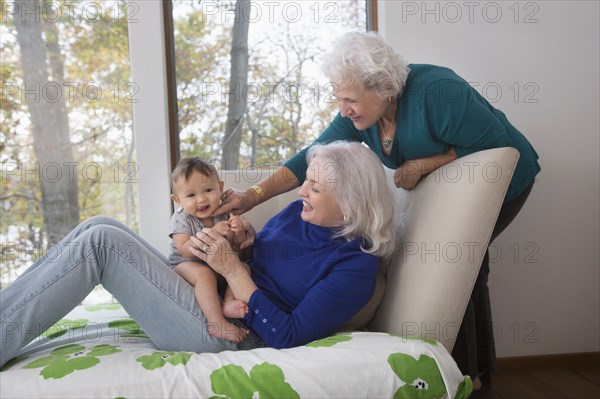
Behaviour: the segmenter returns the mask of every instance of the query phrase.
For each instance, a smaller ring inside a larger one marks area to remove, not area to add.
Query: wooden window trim
[[[173,5],[171,0],[163,1],[163,17],[165,46],[166,64],[166,70],[168,114],[168,124],[169,134],[171,171],[180,159],[180,148],[178,118],[178,111],[176,90],[177,86],[176,79],[175,52],[173,21]],[[367,28],[368,31],[378,31],[378,21],[377,4],[378,0],[366,0]]]

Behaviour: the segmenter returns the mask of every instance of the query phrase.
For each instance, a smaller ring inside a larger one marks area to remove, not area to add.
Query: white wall
[[[431,63],[448,66],[470,81],[526,134],[540,155],[542,171],[528,202],[516,220],[494,243],[496,261],[492,266],[490,286],[499,357],[509,356],[596,351],[600,351],[600,296],[599,249],[600,245],[599,84],[599,3],[595,1],[481,2],[477,1],[437,2],[379,0],[379,30],[395,48],[411,62]],[[140,178],[140,233],[161,249],[166,248],[165,230],[170,214],[165,84],[161,9],[158,2],[137,2],[140,20],[130,26],[130,43],[141,50],[132,55],[132,77],[140,88],[139,101],[133,109]]]
[[[600,351],[600,294],[599,253],[600,237],[599,92],[599,11],[599,1],[564,1],[432,2],[379,0],[379,31],[409,62],[438,64],[450,67],[467,80],[474,83],[480,92],[506,113],[509,118],[530,140],[540,156],[542,171],[528,201],[515,221],[493,244],[495,261],[491,266],[490,285],[493,314],[497,334],[496,345],[498,357],[596,351]]]

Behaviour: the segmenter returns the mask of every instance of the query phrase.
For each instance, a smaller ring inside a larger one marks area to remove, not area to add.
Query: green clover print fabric
[[[168,363],[174,366],[179,365],[184,365],[188,362],[192,355],[191,353],[179,352],[155,352],[150,355],[145,355],[140,357],[136,359],[141,365],[143,367],[148,370],[154,370],[162,367]]]
[[[122,308],[123,307],[119,304],[107,304],[103,305],[94,305],[86,306],[84,309],[89,312],[93,312],[103,310],[117,310]]]
[[[88,324],[89,320],[85,319],[78,319],[74,320],[66,319],[61,319],[51,327],[42,333],[41,335],[50,339],[54,339],[66,334],[68,330],[73,330],[85,328]]]
[[[312,347],[316,348],[323,347],[330,347],[338,343],[348,341],[352,339],[351,334],[338,334],[318,340],[306,344],[307,347]]]
[[[6,371],[8,370],[15,365],[24,360],[29,356],[19,356],[10,360],[1,367],[3,368],[0,368],[0,372]]]
[[[126,319],[121,319],[112,321],[108,323],[108,327],[112,329],[116,329],[120,332],[122,329],[128,333],[120,336],[126,337],[145,338],[149,338],[141,329],[139,325],[131,317]]]
[[[84,346],[76,344],[69,344],[55,349],[47,356],[36,360],[24,366],[25,369],[42,368],[40,375],[47,379],[52,378],[57,379],[62,378],[78,370],[82,370],[90,368],[100,363],[99,356],[105,356],[117,353],[122,351],[118,347],[105,344],[98,345],[89,350]]]
[[[446,392],[443,380],[437,365],[434,359],[425,355],[420,355],[418,360],[409,355],[401,353],[393,353],[388,358],[388,362],[394,372],[405,384],[396,391],[393,399],[434,398],[441,398],[445,396]]]
[[[254,397],[254,393],[258,391],[258,397],[262,399],[269,398],[301,398],[298,394],[285,380],[284,374],[280,367],[266,362],[252,367],[249,376],[241,366],[230,364],[222,367],[212,372],[210,377],[213,391],[219,396],[212,396],[211,399],[223,399],[227,398],[244,399],[250,399]]]

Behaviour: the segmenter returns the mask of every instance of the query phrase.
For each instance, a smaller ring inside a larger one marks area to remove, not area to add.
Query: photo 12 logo
[[[510,340],[512,343],[521,345],[530,344],[537,344],[542,342],[542,338],[540,324],[534,321],[516,321],[507,326],[493,321],[492,326],[493,339],[495,343],[505,340]],[[436,323],[402,321],[400,328],[402,337],[410,337],[419,336],[423,338],[432,339],[439,341],[447,340],[454,343],[460,327],[459,323]]]
[[[109,165],[101,165],[96,162],[50,162],[44,163],[36,162],[32,163],[7,161],[0,163],[0,181],[3,183],[11,179],[23,182],[33,182],[38,183],[41,181],[52,183],[56,183],[60,181],[72,183],[80,179],[88,183],[96,183],[102,181],[117,183],[125,183],[130,184],[138,182],[138,176],[139,168],[136,162],[129,162],[123,163],[115,162]]]
[[[283,20],[287,23],[296,23],[302,21],[317,23],[340,23],[339,13],[345,2],[341,1],[252,1],[236,2],[214,1],[199,0],[204,21],[210,18],[223,23],[230,21],[236,21],[243,20],[252,23],[264,22],[273,23],[279,20]]]
[[[104,86],[96,82],[91,81],[83,82],[66,81],[62,82],[54,82],[50,81],[43,84],[39,82],[30,83],[20,82],[2,82],[1,100],[2,104],[8,101],[26,103],[26,102],[45,103],[56,103],[60,101],[67,103],[74,103],[78,101],[82,101],[88,103],[98,103],[104,99],[116,103],[137,103],[139,100],[135,97],[139,90],[138,84],[131,82],[116,82]]]
[[[123,2],[111,1],[80,1],[76,0],[50,1],[22,1],[8,0],[1,3],[1,23],[8,23],[9,17],[16,18],[23,22],[28,21],[51,23],[65,22],[86,24],[105,23],[109,21],[113,23],[135,23],[139,22],[137,17],[140,7],[138,2],[132,1]]]
[[[401,10],[401,19],[403,23],[413,22],[428,23],[445,23],[454,24],[462,22],[471,23],[478,23],[482,22],[495,24],[504,21],[515,23],[539,23],[539,18],[540,6],[538,2],[497,1],[465,1],[461,2],[449,1],[402,1]]]
[[[244,84],[236,83],[232,84],[231,83],[203,81],[200,85],[200,93],[199,97],[201,102],[206,103],[217,102],[226,103],[231,100],[236,103],[242,102],[250,104],[263,103],[275,103],[279,102],[290,103],[294,103],[298,102],[302,99],[316,103],[334,103],[338,102],[333,93],[336,87],[334,83],[328,82],[320,82],[316,81],[302,84],[295,82],[278,81],[274,82],[249,82]]]

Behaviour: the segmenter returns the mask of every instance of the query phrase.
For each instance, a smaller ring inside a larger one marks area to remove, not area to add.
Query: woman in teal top
[[[433,65],[405,64],[401,57],[375,32],[364,33],[347,33],[337,40],[324,65],[324,71],[335,87],[333,94],[338,100],[340,112],[315,142],[322,143],[340,140],[364,142],[378,155],[384,165],[395,170],[394,181],[397,187],[409,190],[415,187],[423,176],[460,157],[482,150],[501,147],[514,147],[519,151],[520,157],[492,236],[492,240],[506,228],[518,213],[528,196],[539,169],[537,154],[525,137],[511,124],[503,113],[492,106],[463,79],[450,69]],[[491,384],[490,374],[495,368],[495,352],[487,280],[489,272],[489,258],[487,252],[452,354],[463,372],[474,378],[474,387]],[[270,177],[245,192],[230,189],[217,213],[243,213],[269,198],[296,188],[305,178],[307,164],[305,148],[289,160]]]
[[[395,127],[387,149],[381,139],[381,125],[388,122],[378,122],[362,130],[355,125],[350,117],[343,115],[351,113],[341,106],[342,110],[316,141],[321,143],[342,140],[360,141],[365,143],[378,155],[385,166],[392,169],[398,169],[409,160],[413,167],[404,166],[405,179],[413,182],[433,170],[421,159],[448,153],[452,147],[458,158],[480,150],[502,147],[516,147],[520,153],[520,158],[504,202],[514,200],[531,184],[540,168],[537,162],[538,156],[528,141],[507,119],[503,113],[493,107],[463,79],[449,69],[431,65],[411,64],[403,95],[393,99],[396,110],[394,115]],[[299,181],[303,181],[306,168],[306,148],[285,163],[286,167],[291,170]],[[409,189],[415,186],[397,180],[397,186]]]

